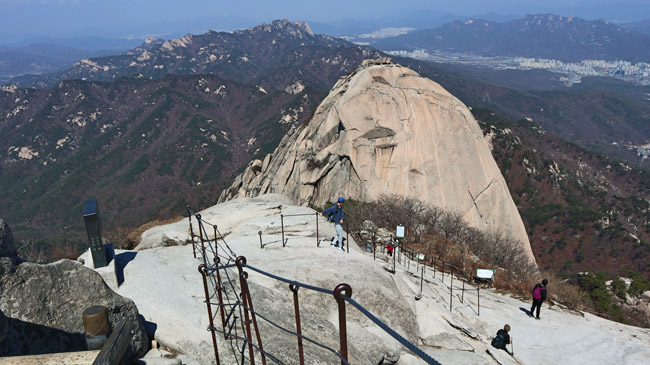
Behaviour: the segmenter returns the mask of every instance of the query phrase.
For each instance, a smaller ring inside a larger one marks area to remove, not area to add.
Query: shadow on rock
[[[116,264],[116,274],[118,286],[123,284],[125,280],[124,275],[124,269],[128,264],[130,262],[134,260],[138,252],[134,252],[128,251],[130,252],[126,252],[120,253],[115,256]]]

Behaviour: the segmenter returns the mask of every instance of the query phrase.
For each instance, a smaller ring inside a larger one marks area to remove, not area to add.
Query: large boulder
[[[0,218],[0,257],[11,256],[17,256],[17,250],[14,241],[13,236],[9,227],[4,221],[4,220]]]
[[[464,104],[436,83],[419,75],[413,70],[383,60],[379,62],[366,62],[350,75],[340,80],[320,105],[309,123],[288,133],[274,152],[262,161],[254,161],[219,198],[220,202],[239,197],[252,197],[267,193],[279,193],[289,196],[298,204],[320,206],[340,195],[359,200],[372,200],[385,193],[414,198],[460,214],[471,226],[496,234],[504,234],[519,240],[533,263],[534,259],[525,228],[504,180],[478,124]]]
[[[0,261],[0,309],[8,319],[8,329],[4,341],[0,341],[0,356],[14,356],[86,350],[82,314],[85,309],[93,305],[102,305],[108,309],[110,326],[114,328],[121,319],[126,318],[131,322],[134,331],[127,357],[134,358],[142,357],[148,349],[149,341],[137,309],[133,301],[116,294],[105,283],[99,274],[76,261],[62,260],[51,264],[43,265],[20,261],[16,258],[2,257]]]

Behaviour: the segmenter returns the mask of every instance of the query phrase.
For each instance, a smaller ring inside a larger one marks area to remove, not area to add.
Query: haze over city
[[[209,29],[222,30],[248,27],[278,19],[302,20],[310,23],[329,23],[339,21],[377,21],[380,27],[383,20],[391,19],[400,21],[407,27],[409,19],[424,19],[444,16],[467,17],[487,16],[518,17],[528,14],[551,13],[567,16],[577,16],[586,19],[603,19],[615,22],[628,22],[639,21],[650,15],[650,3],[646,0],[626,0],[622,1],[602,0],[552,0],[544,2],[529,0],[501,0],[497,1],[461,0],[453,2],[440,1],[406,0],[398,2],[361,0],[353,2],[337,0],[323,2],[290,0],[273,2],[257,0],[242,2],[194,0],[182,1],[154,0],[0,0],[0,44],[9,44],[30,38],[89,36],[113,38],[144,38],[148,36],[156,36],[166,38],[188,33],[202,33]]]

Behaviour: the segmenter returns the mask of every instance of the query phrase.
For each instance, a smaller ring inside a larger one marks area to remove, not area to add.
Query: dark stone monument
[[[97,200],[88,200],[84,202],[84,210],[83,214],[85,225],[89,240],[91,253],[94,265],[94,268],[98,268],[107,266],[107,253],[101,235],[101,230]]]
[[[17,250],[14,241],[12,233],[8,225],[4,222],[2,218],[0,218],[0,257],[5,256],[17,256]]]

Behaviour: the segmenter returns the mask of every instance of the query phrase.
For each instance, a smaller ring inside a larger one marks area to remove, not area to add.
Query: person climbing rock
[[[344,216],[343,208],[343,204],[346,200],[342,197],[339,197],[336,203],[331,207],[322,211],[320,214],[321,216],[328,215],[330,221],[334,222],[337,235],[337,237],[331,241],[331,245],[338,248],[344,249],[343,229],[342,227]]]
[[[536,284],[532,292],[533,301],[531,309],[529,313],[529,317],[533,317],[534,311],[536,308],[536,313],[535,318],[539,320],[540,318],[540,311],[542,303],[546,300],[547,296],[547,288],[548,280],[544,279],[541,283]]]
[[[506,345],[512,343],[513,339],[509,334],[510,329],[511,329],[510,325],[506,324],[503,329],[499,329],[496,335],[492,340],[491,344],[494,348],[505,350],[508,354],[513,355],[512,353],[507,350]]]

